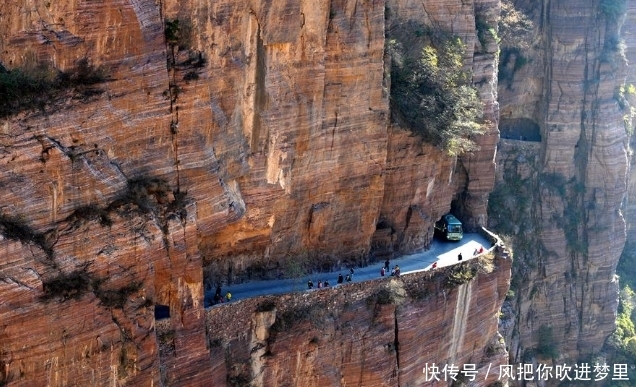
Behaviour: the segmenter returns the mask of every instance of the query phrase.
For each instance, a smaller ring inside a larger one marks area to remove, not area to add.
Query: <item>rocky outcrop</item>
[[[617,43],[628,23],[602,12],[598,2],[531,2],[515,1],[516,6],[525,11],[534,22],[535,28],[531,43],[532,49],[524,52],[502,49],[502,66],[507,70],[505,79],[500,82],[501,123],[522,119],[535,123],[541,139],[536,148],[526,141],[508,140],[501,143],[498,159],[500,183],[491,197],[492,224],[499,233],[512,235],[518,264],[514,271],[518,281],[512,280],[517,295],[516,326],[510,337],[512,358],[516,361],[537,352],[539,330],[549,328],[561,359],[574,360],[597,352],[613,329],[618,286],[614,274],[625,240],[625,223],[621,205],[627,191],[628,141],[616,92],[626,79],[625,60]],[[514,59],[520,55],[527,60]]]
[[[467,49],[465,56],[466,67],[473,73],[473,83],[477,87],[484,105],[485,134],[474,139],[480,150],[453,159],[439,149],[421,141],[419,137],[412,136],[410,128],[404,123],[392,122],[389,127],[384,196],[377,226],[372,244],[375,254],[395,252],[409,252],[430,244],[433,233],[433,223],[451,209],[463,219],[466,229],[476,229],[485,224],[487,196],[494,184],[494,157],[497,140],[498,105],[496,83],[496,55],[498,48],[494,36],[487,35],[481,40],[477,38],[476,22],[494,26],[499,14],[499,1],[478,1],[465,3],[457,1],[443,2],[426,2],[390,0],[387,4],[387,35],[389,39],[398,43],[417,57],[422,47],[422,37],[427,30],[440,31],[460,38],[465,42]]]

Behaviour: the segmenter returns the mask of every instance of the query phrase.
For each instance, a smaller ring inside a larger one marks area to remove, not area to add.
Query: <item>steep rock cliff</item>
[[[528,50],[523,52],[504,47],[502,51],[502,65],[504,77],[500,78],[501,124],[503,140],[498,155],[498,185],[491,197],[491,224],[501,233],[513,235],[516,261],[512,288],[516,291],[515,327],[507,335],[513,360],[518,361],[529,355],[542,355],[537,350],[540,329],[549,329],[561,359],[575,360],[598,352],[613,329],[618,287],[614,274],[626,237],[624,219],[621,206],[627,190],[628,142],[617,92],[628,74],[619,39],[629,39],[623,29],[629,22],[602,12],[600,2],[556,1],[532,2],[514,1],[516,6],[530,16],[535,26]]]
[[[495,78],[496,43],[477,41],[475,29],[477,15],[494,24],[499,8],[496,1],[430,3],[369,1],[337,1],[316,3],[304,1],[226,1],[209,3],[108,0],[99,2],[78,1],[9,3],[0,4],[0,61],[4,68],[66,73],[68,86],[40,96],[0,121],[0,300],[0,348],[0,381],[15,385],[86,385],[203,384],[212,377],[203,320],[203,266],[210,281],[276,275],[294,260],[328,268],[341,262],[363,262],[376,245],[380,253],[407,252],[430,244],[432,223],[453,204],[471,226],[484,225],[486,196],[492,185],[497,113]],[[468,44],[465,65],[473,68],[490,124],[488,134],[476,140],[482,150],[455,161],[390,122],[385,43],[386,19],[399,23],[417,16],[433,27],[458,35]],[[171,314],[166,327],[171,346],[160,347],[155,337],[153,306],[167,306]],[[100,78],[87,85],[77,84],[82,67],[99,70]],[[420,375],[419,364],[409,372]]]

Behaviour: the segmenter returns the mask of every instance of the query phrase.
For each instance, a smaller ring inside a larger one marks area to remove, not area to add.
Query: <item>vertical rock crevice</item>
[[[394,337],[393,348],[395,355],[395,359],[396,369],[393,373],[397,375],[397,386],[401,386],[400,377],[401,374],[400,369],[400,355],[399,332],[399,323],[397,309],[396,307],[394,310]]]

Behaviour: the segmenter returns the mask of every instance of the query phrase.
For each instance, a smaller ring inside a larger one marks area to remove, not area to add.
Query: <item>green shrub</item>
[[[528,49],[533,29],[533,23],[528,16],[516,8],[511,0],[502,0],[500,16],[498,23],[498,34],[500,38],[500,46],[507,48],[515,48],[519,50],[524,50]]]
[[[172,47],[182,50],[186,50],[190,48],[192,36],[192,25],[188,20],[170,19],[166,19],[164,32],[167,44]]]
[[[101,208],[95,204],[89,204],[89,205],[78,207],[74,211],[66,220],[70,223],[73,230],[77,228],[86,222],[91,221],[95,221],[99,222],[103,226],[112,226],[112,220],[109,213],[106,209]]]
[[[276,309],[276,304],[275,300],[269,299],[263,301],[257,305],[256,312],[268,312],[272,311]]]
[[[9,71],[0,64],[0,117],[6,117],[19,112],[36,108],[43,109],[47,104],[56,100],[60,94],[66,91],[73,90],[76,98],[84,100],[90,97],[100,94],[104,91],[94,86],[109,79],[104,67],[96,67],[90,64],[87,58],[81,58],[74,68],[64,72],[42,63],[29,67],[14,69]]]
[[[559,173],[542,173],[539,178],[540,185],[548,189],[550,192],[558,194],[558,197],[565,198],[566,192],[566,188],[567,182],[565,176]]]
[[[544,358],[548,358],[555,359],[559,357],[558,349],[556,345],[556,342],[552,328],[546,325],[539,326],[537,333],[537,337],[538,343],[534,353]]]
[[[422,49],[420,58],[410,58],[398,43],[391,47],[392,55],[392,76],[391,102],[400,118],[407,122],[415,133],[421,135],[424,140],[438,146],[450,155],[457,155],[477,148],[471,136],[485,133],[482,121],[483,109],[476,88],[470,85],[472,74],[463,70],[463,57],[466,47],[458,37],[447,37],[433,39]]]
[[[617,20],[626,13],[627,7],[627,0],[601,0],[600,5],[600,9],[603,14],[610,20]]]
[[[452,287],[466,283],[473,279],[477,273],[477,269],[466,264],[461,264],[454,266],[448,276],[447,285]]]
[[[51,243],[47,239],[46,235],[35,230],[25,223],[22,219],[3,215],[0,214],[0,233],[7,239],[19,241],[24,244],[36,245],[44,251],[49,258],[53,258],[53,251]]]
[[[494,26],[489,25],[482,17],[476,17],[476,30],[478,39],[481,45],[484,46],[492,39],[497,43],[499,43],[500,39],[498,35],[497,31]]]
[[[122,309],[129,297],[140,290],[142,286],[142,282],[134,282],[132,283],[117,289],[109,289],[105,290],[98,287],[95,288],[94,291],[96,295],[99,299],[102,305],[108,308],[117,309]]]
[[[38,106],[48,99],[48,94],[54,83],[41,73],[29,73],[20,69],[9,71],[0,66],[0,116],[5,117],[26,109]]]
[[[380,305],[385,305],[392,304],[394,301],[393,297],[390,291],[386,289],[381,289],[381,290],[377,292],[375,296],[376,300],[376,303]]]
[[[283,313],[277,314],[275,322],[271,327],[272,332],[280,332],[287,331],[295,325],[301,322],[309,320],[313,325],[318,327],[322,324],[326,310],[325,305],[319,304],[311,304],[309,305],[301,305],[285,310]]]
[[[43,281],[43,289],[44,293],[41,297],[42,301],[47,301],[58,298],[64,301],[71,299],[78,299],[91,290],[91,279],[85,266],[70,273],[63,273],[53,278]]]

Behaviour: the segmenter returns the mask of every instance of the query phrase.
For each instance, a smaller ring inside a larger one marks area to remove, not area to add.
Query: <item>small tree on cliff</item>
[[[404,51],[398,43],[393,42],[391,49],[392,53],[392,79],[391,102],[401,119],[405,120],[415,133],[454,156],[478,148],[470,137],[484,132],[482,104],[475,88],[470,83],[473,74],[463,70],[463,55],[466,49],[460,38],[448,38],[431,40],[430,44],[425,45],[419,58],[411,58],[401,55]]]

